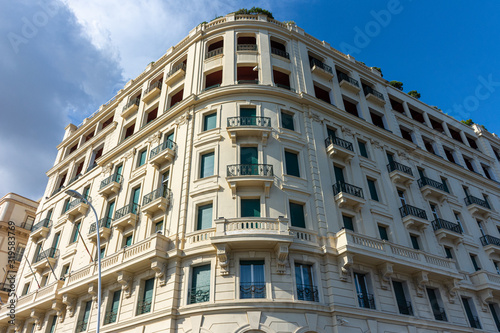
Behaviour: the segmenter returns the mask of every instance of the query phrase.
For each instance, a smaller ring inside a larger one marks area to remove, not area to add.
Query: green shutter
[[[342,216],[343,220],[344,228],[349,230],[354,231],[354,226],[353,221],[351,217],[345,216],[344,215]]]
[[[241,217],[260,217],[260,199],[242,199],[241,202]]]
[[[243,164],[258,164],[258,151],[257,147],[241,147],[240,150],[240,163]]]
[[[165,141],[168,141],[169,140],[173,142],[174,140],[174,132],[172,132],[167,134],[166,134],[164,138]]]
[[[123,165],[120,165],[116,167],[115,175],[116,173],[116,175],[120,175],[121,177],[123,169]],[[117,180],[118,182],[118,179]]]
[[[389,239],[388,240],[387,228],[379,225],[378,228],[381,239],[384,240],[388,241]]]
[[[93,301],[87,301],[86,304],[84,314],[82,320],[83,318],[83,322],[88,323],[89,319],[90,313],[92,302]]]
[[[55,239],[54,237],[53,245],[52,247],[56,249],[58,248],[58,244],[60,239],[60,233],[56,233],[58,234],[55,234]]]
[[[140,187],[136,187],[138,188],[133,189],[132,199],[132,203],[137,204],[139,204],[140,198]]]
[[[343,183],[345,181],[344,176],[343,169],[334,165],[334,169],[335,179],[336,182],[341,182]]]
[[[115,201],[112,201],[108,206],[107,216],[110,220],[113,216],[115,204]]]
[[[293,115],[287,113],[281,112],[282,123],[282,127],[286,129],[288,129],[294,131],[294,122]]]
[[[201,156],[201,163],[200,178],[203,178],[214,175],[214,152],[210,152],[212,153],[208,153]]]
[[[367,179],[368,185],[370,191],[370,195],[372,200],[379,201],[378,193],[377,192],[375,183],[373,180]]]
[[[407,307],[407,302],[404,291],[403,285],[401,282],[397,281],[392,281],[394,291],[396,298],[396,300],[401,312],[401,309],[406,309]]]
[[[303,205],[290,202],[289,204],[291,225],[295,227],[305,228],[306,227],[305,222],[304,209]]]
[[[140,152],[139,161],[138,167],[139,166],[140,166],[144,165],[146,160],[147,150],[144,150]]]
[[[144,286],[143,300],[144,302],[151,301],[153,296],[153,292],[155,279],[153,278],[146,280]]]
[[[358,141],[358,145],[360,152],[361,156],[366,157],[364,158],[368,158],[368,152],[367,154],[366,144],[364,142]]]
[[[216,128],[217,113],[211,113],[213,114],[205,115],[204,117],[204,121],[203,130],[205,131],[210,130]]]
[[[286,174],[288,175],[297,176],[295,177],[300,177],[299,166],[298,159],[298,155],[294,153],[286,151],[285,150],[285,154]]]
[[[208,205],[200,206],[199,205],[198,209],[197,230],[200,230],[207,229],[212,227],[212,222],[213,214],[212,216],[213,205],[211,204],[206,204]]]
[[[72,243],[76,242],[78,238],[78,235],[80,227],[81,222],[79,222],[75,224],[74,230],[73,234]]]
[[[54,333],[55,331],[55,329],[57,321],[57,316],[53,316],[52,319],[51,325],[50,328],[49,333]]]

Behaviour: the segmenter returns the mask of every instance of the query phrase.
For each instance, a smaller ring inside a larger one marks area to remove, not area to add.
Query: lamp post
[[[100,309],[101,303],[101,265],[100,242],[100,228],[99,223],[98,216],[94,207],[83,195],[78,192],[74,190],[69,189],[64,192],[74,198],[79,199],[83,201],[90,206],[95,216],[96,222],[97,237],[98,269],[98,280],[97,301],[98,305],[97,320],[97,324],[96,333],[100,333],[100,317],[101,307]]]

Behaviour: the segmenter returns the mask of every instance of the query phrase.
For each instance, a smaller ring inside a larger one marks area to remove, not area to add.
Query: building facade
[[[6,332],[95,332],[97,316],[97,255],[102,255],[103,300],[100,307],[102,332],[231,332],[320,332],[498,332],[500,328],[500,189],[500,139],[479,126],[469,126],[390,86],[378,71],[341,53],[292,24],[284,24],[262,15],[229,15],[195,27],[184,40],[174,46],[79,126],[68,125],[53,167],[48,172],[48,184],[26,249],[28,259],[17,276],[16,325],[8,325],[8,308],[0,308],[0,326]],[[65,194],[66,189],[75,189],[90,199],[99,216],[98,226],[88,205]],[[97,231],[101,237],[101,249],[96,248]]]

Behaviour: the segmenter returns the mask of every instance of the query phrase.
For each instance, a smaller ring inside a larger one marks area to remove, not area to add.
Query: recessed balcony
[[[89,205],[84,202],[84,200],[77,198],[79,199],[75,199],[68,203],[65,214],[66,214],[67,220],[73,222],[78,215],[85,215],[89,209]]]
[[[418,180],[418,184],[424,198],[428,200],[432,198],[436,199],[441,202],[449,195],[448,187],[443,183],[431,179],[426,177],[423,177]]]
[[[474,273],[470,274],[470,279],[471,283],[475,286],[477,291],[487,290],[495,292],[496,296],[500,298],[500,275],[498,274],[488,272],[484,270],[481,270]]]
[[[140,104],[140,99],[138,98],[133,98],[123,107],[121,115],[124,118],[126,118],[130,116],[130,115],[138,110],[139,102]]]
[[[103,239],[109,239],[110,234],[111,232],[111,228],[112,218],[106,217],[99,220],[99,233],[101,243]],[[92,242],[96,243],[97,241],[97,233],[96,222],[93,222],[90,226],[89,230],[88,237],[91,241]]]
[[[391,179],[395,184],[402,184],[408,186],[412,183],[414,179],[413,174],[411,167],[409,167],[400,163],[393,161],[387,165],[388,172]]]
[[[99,194],[106,197],[112,194],[117,194],[119,191],[121,186],[122,176],[118,174],[113,174],[101,181],[99,190],[98,191]]]
[[[165,80],[166,85],[170,85],[174,82],[178,81],[180,78],[185,76],[186,70],[186,65],[184,62],[177,65],[170,70],[167,74]]]
[[[31,230],[30,238],[35,242],[40,238],[44,238],[48,235],[49,229],[52,225],[52,221],[51,220],[46,218],[40,221],[34,225],[33,226]]]
[[[361,208],[365,201],[362,188],[340,181],[333,185],[333,189],[335,201],[338,205],[340,209],[346,207],[357,211]]]
[[[233,144],[235,144],[238,137],[255,137],[259,138],[265,145],[270,135],[272,130],[271,125],[271,121],[270,117],[259,117],[255,116],[253,117],[229,117],[227,120],[227,131],[230,137]]]
[[[319,76],[324,78],[327,80],[331,80],[333,77],[333,71],[331,67],[325,64],[319,60],[311,57],[310,62],[311,72],[318,75]]]
[[[358,94],[361,89],[358,81],[354,79],[346,74],[341,72],[337,72],[338,80],[340,87],[353,93]]]
[[[205,56],[205,60],[218,56],[222,56],[223,54],[223,47],[221,47],[207,52]]]
[[[482,237],[481,236],[480,240],[484,250],[488,255],[491,255],[500,256],[500,238],[495,237],[490,235],[486,235]]]
[[[364,85],[363,88],[364,93],[367,101],[373,102],[375,104],[382,106],[386,104],[383,94],[382,94],[371,87],[369,86]]]
[[[487,218],[491,215],[491,208],[488,202],[485,200],[470,195],[465,198],[464,199],[466,205],[472,215],[478,215]]]
[[[238,44],[237,47],[237,51],[248,51],[257,52],[257,45],[255,44]]]
[[[448,221],[438,218],[432,222],[433,229],[439,242],[443,239],[447,239],[457,244],[462,242],[463,238],[463,232],[461,227],[459,224]]]
[[[405,205],[399,208],[401,217],[402,217],[402,221],[406,228],[410,229],[410,228],[414,229],[421,230],[425,228],[431,223],[427,220],[427,216],[425,210],[409,205]]]
[[[166,188],[163,186],[145,195],[143,199],[141,210],[146,216],[151,217],[155,214],[160,212],[165,213],[169,205],[170,193],[171,195],[170,189]]]
[[[266,196],[269,196],[269,192],[271,187],[274,182],[273,166],[266,164],[236,164],[227,166],[227,174],[226,179],[232,191],[233,199],[236,195],[237,187],[263,187]]]
[[[272,55],[273,54],[289,60],[290,60],[290,58],[289,53],[283,50],[277,48],[273,48],[272,46],[271,51]]]
[[[159,168],[164,163],[170,162],[174,159],[177,146],[176,143],[171,140],[167,140],[162,143],[154,148],[150,152],[150,162],[155,168]]]
[[[38,271],[42,271],[44,269],[48,267],[52,267],[53,268],[59,255],[59,250],[55,248],[52,247],[39,253],[35,259],[33,260],[32,267]]]
[[[143,92],[142,100],[147,103],[156,98],[160,95],[161,90],[162,86],[162,82],[161,80],[153,83]]]
[[[122,230],[128,226],[135,226],[137,219],[139,211],[140,206],[137,204],[131,203],[116,211],[114,219],[111,224],[111,226]]]
[[[325,144],[328,155],[332,158],[339,158],[347,162],[351,160],[355,155],[352,143],[348,141],[335,137],[330,136],[325,139]]]

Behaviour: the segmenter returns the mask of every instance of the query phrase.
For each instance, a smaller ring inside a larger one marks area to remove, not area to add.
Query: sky
[[[113,97],[126,82],[141,73],[150,62],[159,59],[167,50],[186,36],[191,29],[200,23],[242,8],[259,7],[270,10],[278,21],[294,21],[309,34],[371,66],[381,67],[385,79],[402,81],[405,92],[416,89],[421,95],[421,100],[460,120],[472,118],[474,122],[485,125],[490,132],[500,132],[500,119],[497,115],[500,102],[500,19],[500,1],[486,0],[479,3],[470,1],[392,0],[330,0],[246,1],[212,0],[208,2],[196,0],[173,1],[149,0],[0,0],[0,127],[0,197],[10,191],[37,200],[42,196],[48,180],[46,173],[53,165],[57,152],[56,146],[62,141],[65,127],[70,123],[78,124]]]

